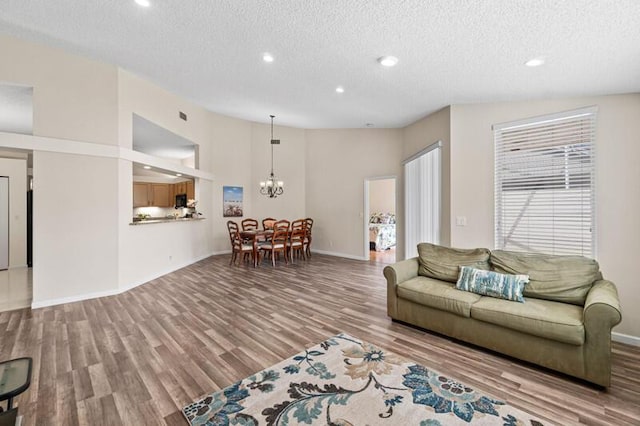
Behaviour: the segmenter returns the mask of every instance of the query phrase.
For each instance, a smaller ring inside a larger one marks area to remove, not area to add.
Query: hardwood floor
[[[23,425],[133,425],[186,424],[179,409],[200,396],[228,385],[342,331],[405,356],[557,424],[640,424],[640,348],[613,343],[613,386],[607,391],[567,377],[391,321],[386,315],[386,289],[382,271],[384,264],[341,259],[314,254],[311,260],[273,267],[229,266],[229,256],[214,256],[120,295],[35,310],[25,309],[0,313],[0,360],[29,355],[35,359],[31,388],[15,400],[24,416]]]
[[[372,250],[368,253],[370,253],[370,261],[379,263],[390,264],[395,263],[396,259],[396,251],[395,247],[393,247],[383,251],[378,251]]]

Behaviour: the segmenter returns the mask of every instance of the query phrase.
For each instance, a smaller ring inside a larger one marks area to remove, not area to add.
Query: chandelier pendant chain
[[[264,181],[260,181],[260,193],[269,197],[270,198],[275,198],[279,195],[282,195],[284,191],[284,185],[283,181],[279,180],[275,177],[274,170],[274,152],[273,145],[281,143],[273,138],[273,120],[275,117],[274,115],[270,115],[271,121],[271,137],[270,141],[271,149],[271,168],[269,178]]]

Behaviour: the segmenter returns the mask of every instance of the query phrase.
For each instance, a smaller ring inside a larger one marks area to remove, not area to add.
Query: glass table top
[[[26,389],[30,383],[31,367],[32,358],[21,358],[0,363],[0,400],[3,400],[12,397]]]

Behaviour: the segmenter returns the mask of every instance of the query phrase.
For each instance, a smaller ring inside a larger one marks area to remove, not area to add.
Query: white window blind
[[[440,197],[441,193],[440,182],[441,143],[437,142],[404,162],[405,176],[405,258],[417,257],[417,244],[421,242],[428,242],[438,244],[440,239]]]
[[[495,243],[498,249],[556,254],[569,254],[595,257],[595,142],[596,108],[592,107],[523,121],[494,125],[495,151]]]

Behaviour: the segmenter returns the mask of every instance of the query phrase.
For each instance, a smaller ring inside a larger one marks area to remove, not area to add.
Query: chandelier
[[[269,177],[264,181],[260,181],[260,192],[262,195],[266,195],[270,198],[274,198],[279,195],[283,194],[283,186],[284,184],[282,180],[279,180],[275,177],[273,169],[273,145],[280,145],[280,139],[273,139],[273,123],[274,115],[270,115],[271,119],[271,171]]]

